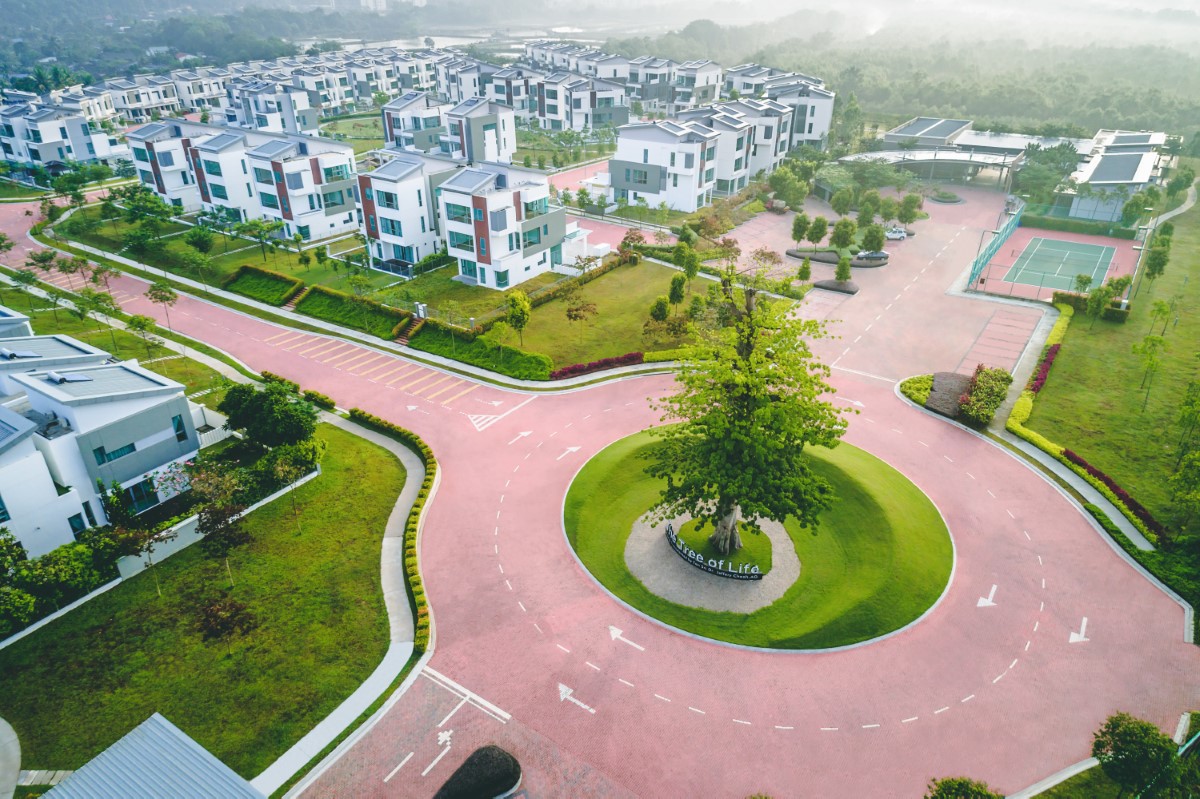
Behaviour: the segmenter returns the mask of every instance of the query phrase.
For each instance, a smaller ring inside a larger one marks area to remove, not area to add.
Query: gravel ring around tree
[[[764,519],[760,525],[772,544],[772,567],[762,580],[740,580],[714,575],[690,565],[673,550],[666,538],[664,525],[653,526],[645,515],[635,522],[626,543],[624,558],[627,569],[651,592],[663,599],[681,605],[719,612],[751,613],[772,604],[781,598],[800,576],[801,566],[793,541],[782,524]],[[689,519],[681,516],[671,520],[677,530]]]

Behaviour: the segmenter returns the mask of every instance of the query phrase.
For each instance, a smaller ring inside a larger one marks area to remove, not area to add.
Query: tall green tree
[[[846,216],[850,211],[853,205],[853,192],[848,188],[843,188],[834,193],[830,199],[829,203],[832,209],[841,217]]]
[[[852,275],[852,271],[851,259],[847,256],[842,256],[839,259],[835,269],[835,280],[842,282],[850,281]]]
[[[685,297],[686,293],[686,276],[680,272],[672,276],[669,288],[668,297],[668,301],[674,308],[677,315],[679,311],[679,308]]]
[[[792,239],[798,248],[807,235],[810,223],[809,217],[803,213],[797,213],[793,219],[792,228]]]
[[[253,385],[241,384],[230,387],[217,409],[228,417],[227,426],[233,430],[243,430],[250,441],[264,447],[277,447],[299,443],[312,437],[317,424],[317,409],[309,403],[300,399],[285,386],[279,383],[268,383],[259,391]]]
[[[170,284],[160,281],[152,284],[145,293],[146,298],[154,304],[162,306],[169,331],[174,333],[169,316],[169,309],[179,300],[179,295]]]
[[[824,239],[828,232],[828,222],[824,216],[816,216],[810,223],[806,238],[812,245],[817,245]]]
[[[211,251],[215,242],[215,236],[209,228],[199,225],[190,228],[183,238],[185,243],[198,252],[207,256]]]
[[[1160,774],[1170,767],[1175,758],[1176,746],[1170,738],[1162,733],[1151,723],[1134,717],[1127,713],[1121,712],[1109,717],[1101,729],[1094,735],[1092,754],[1099,762],[1102,770],[1107,777],[1117,784],[1122,791],[1139,791],[1147,786]]]
[[[284,228],[284,222],[277,220],[252,219],[233,225],[233,230],[237,235],[252,239],[259,245],[263,262],[266,262],[268,243],[276,233]]]
[[[152,317],[144,315],[132,315],[126,321],[126,325],[127,329],[136,333],[142,337],[147,351],[147,358],[151,353],[151,342],[150,337],[156,328],[156,320]]]
[[[857,232],[857,225],[853,220],[844,218],[839,220],[835,225],[832,233],[830,236],[830,245],[840,250],[849,248],[854,244],[854,240]]]
[[[820,513],[832,503],[833,488],[814,472],[804,451],[806,446],[835,446],[847,427],[841,412],[823,397],[833,391],[825,381],[830,371],[811,353],[810,342],[826,336],[822,322],[789,318],[784,307],[772,305],[760,292],[772,282],[764,273],[738,273],[731,263],[722,274],[718,294],[728,326],[700,333],[704,339],[695,356],[687,357],[676,377],[678,392],[656,403],[668,425],[654,431],[662,439],[646,472],[666,482],[653,516],[659,521],[685,514],[715,528],[710,543],[725,555],[741,548],[739,521],[756,533],[761,519],[780,521],[793,516],[805,527],[816,527]]]
[[[523,347],[523,332],[531,319],[532,313],[532,305],[527,295],[519,289],[515,289],[508,294],[506,302],[507,306],[505,318],[509,326],[518,334],[521,346]]]
[[[882,251],[885,245],[886,239],[884,230],[880,225],[872,224],[864,228],[861,241],[863,249],[871,251]]]

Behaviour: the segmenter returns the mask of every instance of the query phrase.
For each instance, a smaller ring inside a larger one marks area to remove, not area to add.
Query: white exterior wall
[[[652,208],[664,201],[670,209],[691,213],[711,203],[716,177],[716,167],[714,162],[704,163],[702,158],[706,145],[699,142],[691,143],[682,141],[670,142],[634,138],[622,132],[618,138],[618,144],[614,159],[619,160],[654,164],[665,168],[667,173],[666,186],[660,193],[653,185],[650,190],[631,192],[628,199],[632,206],[638,197],[644,197]],[[688,153],[693,156],[693,164],[691,168],[686,167]],[[709,169],[713,170],[712,178],[708,179],[705,174]],[[615,193],[611,198],[615,202]]]
[[[140,181],[167,202],[187,213],[201,209],[201,197],[193,176],[189,159],[179,138],[148,143],[136,141],[131,142],[132,159]],[[159,192],[153,176],[153,167],[150,162],[141,160],[138,156],[138,150],[145,150],[149,158],[149,147],[153,148],[164,190]],[[164,166],[160,155],[168,152],[172,163],[168,166]]]
[[[417,170],[399,181],[369,176],[375,211],[374,230],[370,230],[370,220],[364,219],[364,231],[372,241],[372,251],[376,258],[383,260],[400,258],[394,247],[411,247],[413,251],[411,262],[416,262],[440,249],[441,241],[434,218],[437,206],[428,195],[425,178],[421,170]],[[398,236],[384,232],[383,217],[400,222],[402,235]],[[379,196],[380,191],[396,195],[398,208],[394,209],[384,206]]]
[[[68,519],[74,515],[83,513],[80,495],[75,489],[59,496],[44,455],[35,445],[35,436],[25,439],[0,456],[0,495],[11,519],[0,524],[7,528],[25,548],[30,558],[36,558],[64,544],[73,542],[74,538]],[[81,485],[90,486],[90,480],[85,480]],[[93,512],[99,510],[93,502]]]

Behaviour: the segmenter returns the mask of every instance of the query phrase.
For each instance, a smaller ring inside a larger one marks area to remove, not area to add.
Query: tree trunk
[[[709,539],[709,543],[713,546],[723,555],[728,555],[741,549],[742,545],[738,531],[738,512],[736,506],[718,520],[714,532]]]

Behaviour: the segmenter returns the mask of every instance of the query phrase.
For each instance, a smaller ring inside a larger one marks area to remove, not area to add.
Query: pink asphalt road
[[[484,386],[360,347],[280,328],[197,299],[183,297],[170,315],[174,326],[261,369],[269,369],[416,430],[430,442],[442,466],[442,482],[423,531],[421,558],[437,627],[432,669],[306,791],[309,796],[427,796],[482,742],[497,742],[520,757],[532,796],[743,796],[758,791],[790,796],[916,796],[929,777],[968,773],[1004,791],[1017,790],[1087,756],[1091,732],[1114,710],[1128,710],[1172,731],[1179,713],[1196,705],[1198,650],[1183,642],[1184,611],[1124,561],[1073,505],[1034,471],[991,444],[908,406],[893,395],[893,379],[920,371],[958,368],[995,324],[997,308],[1036,318],[1038,312],[945,295],[992,211],[983,194],[962,206],[935,210],[916,239],[901,244],[890,267],[863,276],[860,296],[822,308],[841,340],[821,344],[839,364],[833,378],[844,401],[861,403],[846,440],[877,455],[907,474],[942,510],[956,543],[956,572],[942,601],[924,620],[896,636],[855,649],[817,654],[751,652],[693,639],[646,620],[611,599],[577,563],[563,539],[560,503],[579,466],[606,445],[658,421],[646,402],[671,390],[669,376],[631,379],[558,395],[530,395]],[[122,276],[114,286],[125,308],[162,317],[142,296],[144,282]]]

